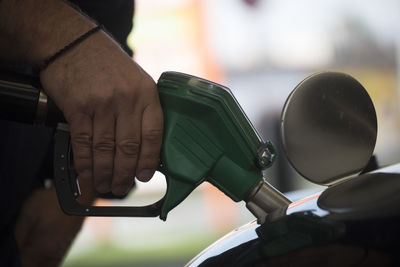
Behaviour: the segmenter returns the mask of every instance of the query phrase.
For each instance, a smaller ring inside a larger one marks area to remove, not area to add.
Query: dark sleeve
[[[102,25],[104,25],[105,29],[119,42],[122,47],[128,54],[132,56],[132,50],[128,46],[126,41],[128,36],[132,29],[133,24],[134,4],[134,0],[70,0],[70,2],[79,7],[82,11]]]
[[[1,212],[0,219],[0,266],[19,266],[18,260],[19,260],[17,249],[13,233],[14,233],[13,225],[21,205],[26,197],[38,184],[38,177],[40,169],[43,164],[52,141],[53,129],[25,124],[0,120],[0,178],[2,191],[0,195],[0,208]]]
[[[1,228],[0,237],[0,251],[1,249],[0,258],[0,266],[17,267],[21,267],[21,265],[19,260],[19,256],[17,245],[14,236],[12,228],[10,224],[9,226],[5,228]]]

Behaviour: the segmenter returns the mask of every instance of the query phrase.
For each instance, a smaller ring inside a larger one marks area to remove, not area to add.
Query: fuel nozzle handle
[[[256,216],[261,223],[284,215],[290,201],[279,192],[263,180],[262,170],[272,165],[276,154],[272,143],[263,141],[252,125],[229,89],[221,85],[196,77],[181,73],[167,72],[162,74],[158,82],[158,88],[164,115],[164,137],[161,158],[163,165],[163,172],[167,178],[167,190],[161,211],[160,218],[165,220],[168,212],[185,199],[201,182],[208,181],[234,201],[246,201],[248,209]]]

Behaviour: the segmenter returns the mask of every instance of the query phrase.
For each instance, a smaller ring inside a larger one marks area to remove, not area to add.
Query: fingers
[[[159,163],[159,155],[161,147],[163,122],[163,117],[158,98],[156,86],[152,80],[148,80],[143,87],[145,94],[143,98],[135,97],[130,100],[128,105],[121,105],[118,112],[118,116],[116,126],[116,148],[114,162],[114,174],[112,184],[112,192],[117,195],[123,195],[131,188],[135,174],[139,180],[148,181],[153,175]]]
[[[86,179],[91,179],[93,174],[92,171],[92,118],[84,113],[78,113],[71,116],[69,120],[72,147],[74,159],[74,165],[77,172],[81,178]]]
[[[140,117],[141,113],[137,112],[128,112],[118,116],[116,127],[116,147],[114,163],[114,172],[112,184],[112,190],[113,194],[118,195],[126,194],[129,189],[131,188],[135,174],[136,167],[139,154],[141,133]]]
[[[153,175],[158,166],[159,162],[159,158],[162,141],[163,122],[163,118],[162,111],[159,105],[154,104],[147,106],[143,113],[142,122],[142,133],[140,154],[136,174],[137,178],[142,181],[148,181]]]
[[[81,179],[93,179],[95,189],[101,193],[111,192],[116,195],[125,195],[131,187],[136,175],[140,181],[148,181],[153,175],[159,164],[159,155],[162,141],[163,119],[162,111],[159,102],[155,84],[151,79],[139,88],[121,90],[114,95],[110,94],[108,98],[96,98],[95,105],[90,107],[88,112],[76,110],[70,112],[80,112],[67,117],[70,126],[72,147],[74,154],[74,165]]]
[[[105,108],[99,108],[95,113],[93,119],[93,143],[92,147],[93,155],[93,163],[94,185],[97,191],[101,193],[108,193],[111,189],[111,180],[113,176],[115,145],[115,119],[114,114],[111,109]]]

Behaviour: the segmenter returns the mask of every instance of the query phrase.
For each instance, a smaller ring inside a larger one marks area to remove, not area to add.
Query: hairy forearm
[[[89,19],[64,2],[57,0],[2,0],[0,3],[0,39],[0,60],[16,62],[23,62],[35,66],[45,59],[52,55],[69,43],[93,27],[94,23]]]

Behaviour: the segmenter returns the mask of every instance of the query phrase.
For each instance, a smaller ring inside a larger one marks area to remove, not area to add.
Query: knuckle
[[[65,109],[64,111],[73,115],[81,113],[85,113],[88,109],[90,105],[87,99],[83,98],[75,98],[71,100],[65,102]]]
[[[80,134],[76,135],[71,138],[71,142],[73,147],[73,152],[75,157],[83,159],[89,158],[91,157],[91,153],[92,139],[89,135],[83,134]]]
[[[140,149],[140,143],[138,140],[129,138],[130,139],[124,139],[118,142],[117,145],[117,149],[124,155],[130,157],[137,157],[138,154]]]
[[[116,99],[126,101],[132,102],[133,101],[137,98],[137,91],[133,89],[135,87],[127,85],[118,87],[114,89],[114,95]]]
[[[154,81],[150,78],[148,79],[144,79],[143,82],[143,87],[147,89],[148,90],[156,91],[156,85]]]
[[[123,86],[125,87],[120,87],[118,91],[120,97],[127,98],[135,98],[137,93],[136,90],[132,89],[134,88],[129,86]]]
[[[114,102],[113,96],[114,95],[110,92],[106,94],[98,95],[95,99],[91,100],[93,101],[93,105],[97,108],[101,108],[101,109],[110,107]]]
[[[156,94],[157,92],[157,87],[154,81],[149,77],[143,77],[140,81],[136,83],[133,87],[136,90],[132,90],[136,95],[141,97],[142,98],[148,98],[151,96]]]
[[[77,134],[73,136],[72,135],[72,140],[73,144],[75,144],[82,147],[86,148],[90,148],[92,144],[92,137],[90,135],[83,133],[79,133],[81,134]]]
[[[102,90],[97,91],[89,96],[85,101],[85,105],[88,107],[92,108],[93,110],[100,109],[111,106],[114,102],[115,96],[117,89],[116,88],[105,85],[104,89]]]
[[[113,138],[108,137],[104,137],[98,140],[97,140],[93,146],[93,150],[94,152],[103,153],[113,153],[115,149],[115,142],[113,139]]]
[[[151,145],[158,145],[160,144],[162,140],[163,132],[162,130],[149,130],[151,131],[144,132],[142,137],[143,141]]]
[[[74,101],[75,105],[75,109],[79,112],[83,112],[89,109],[90,105],[90,100],[86,99],[78,99]]]

